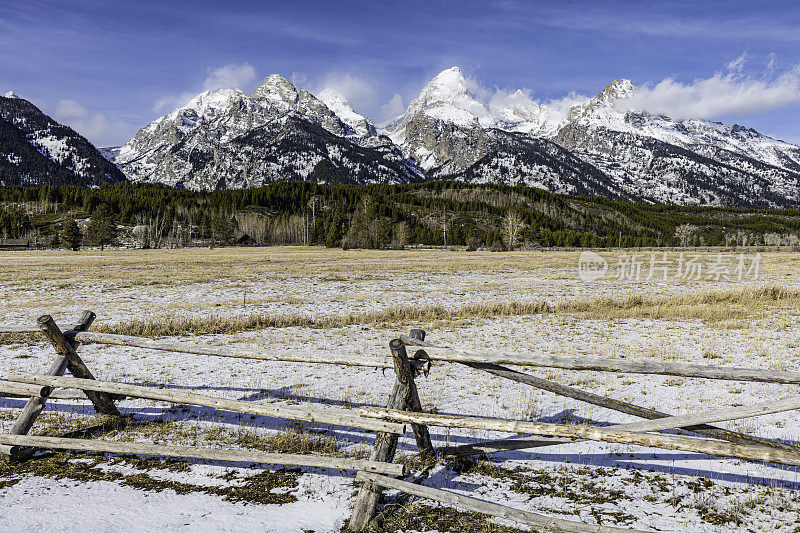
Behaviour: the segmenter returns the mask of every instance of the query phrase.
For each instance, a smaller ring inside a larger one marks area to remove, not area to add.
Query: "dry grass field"
[[[85,308],[98,314],[93,330],[263,350],[386,356],[388,341],[414,327],[426,330],[430,341],[447,346],[554,355],[586,355],[792,370],[800,367],[800,253],[761,253],[758,276],[707,276],[645,275],[651,261],[679,264],[688,253],[707,265],[720,260],[714,252],[602,252],[611,265],[638,254],[644,275],[634,278],[609,273],[604,279],[583,282],[578,275],[579,252],[344,251],[336,249],[287,247],[65,252],[0,252],[0,325],[33,325],[38,316],[51,313],[62,326],[73,323]],[[424,483],[536,512],[584,522],[661,531],[797,531],[800,482],[797,469],[632,446],[586,442],[498,454],[468,465],[439,465]],[[69,509],[66,530],[202,530],[339,531],[348,517],[355,483],[352,477],[307,469],[259,470],[212,463],[62,454],[55,454],[21,465],[0,465],[0,531],[46,527],[46,516]],[[346,407],[384,404],[394,376],[381,370],[225,359],[87,344],[80,353],[99,378],[145,384],[163,384],[232,398],[291,404],[313,402]],[[167,444],[229,446],[296,453],[317,451],[330,455],[364,457],[372,446],[368,433],[224,413],[202,408],[129,400],[121,404],[134,420],[126,428],[108,428],[103,438]],[[629,417],[442,362],[418,381],[424,409],[434,412],[596,425],[631,421]],[[537,369],[532,372],[548,379],[671,413],[740,405],[798,394],[794,386],[653,376]],[[384,524],[383,530],[515,531],[515,525],[411,500],[395,506]],[[45,371],[53,352],[39,336],[0,335],[0,379],[10,370]],[[34,430],[55,435],[105,422],[84,401],[52,401]],[[798,443],[800,415],[794,412],[719,424],[741,432]],[[480,431],[431,428],[435,446],[460,444],[513,435]],[[0,430],[9,428],[22,400],[0,398]],[[410,433],[400,440],[401,459],[416,467],[414,440]],[[146,506],[152,523],[140,524],[140,506]]]

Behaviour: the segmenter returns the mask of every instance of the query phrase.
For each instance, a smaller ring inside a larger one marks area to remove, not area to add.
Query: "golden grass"
[[[577,265],[578,252],[524,252],[502,253],[447,251],[345,250],[316,247],[266,247],[262,248],[224,248],[206,249],[81,251],[77,252],[57,251],[14,252],[0,253],[7,280],[14,283],[52,283],[61,289],[68,289],[78,282],[111,282],[117,287],[171,285],[190,283],[208,283],[223,279],[228,283],[239,281],[249,282],[256,278],[278,278],[319,276],[328,281],[348,281],[356,271],[361,276],[407,273],[448,273],[464,271],[513,270],[540,268],[563,268]]]
[[[317,276],[329,281],[347,281],[355,274],[361,277],[401,274],[412,274],[470,272],[497,272],[499,276],[504,273],[540,271],[543,277],[576,279],[579,251],[554,251],[546,250],[494,253],[490,252],[386,250],[345,250],[317,247],[266,247],[262,248],[236,248],[153,250],[110,250],[1,252],[0,256],[5,276],[5,283],[38,286],[46,282],[55,291],[70,291],[79,283],[107,283],[117,287],[172,285],[191,283],[209,283],[223,279],[228,283],[264,278],[284,278]],[[794,278],[800,269],[800,253],[788,252],[762,253],[761,272],[766,279]],[[623,250],[601,252],[611,263],[621,254],[637,253]],[[699,255],[715,255],[710,251],[692,251]],[[674,261],[680,252],[665,252]],[[650,253],[642,251],[643,257]]]
[[[622,298],[601,297],[563,303],[556,306],[557,312],[581,313],[587,318],[598,319],[638,318],[657,319],[699,319],[709,321],[719,321],[752,317],[757,311],[775,310],[775,308],[797,310],[800,305],[800,290],[786,288],[777,286],[755,287],[749,286],[723,290],[706,290],[667,296],[654,296],[632,295]]]
[[[193,317],[161,315],[95,327],[95,331],[148,337],[213,334],[223,334],[272,328],[302,327],[327,329],[356,325],[412,325],[453,322],[460,323],[469,319],[486,319],[547,314],[577,314],[583,318],[605,320],[628,318],[647,319],[697,319],[707,321],[738,320],[777,309],[797,310],[800,306],[800,291],[774,286],[762,287],[744,287],[715,291],[700,291],[668,296],[653,296],[631,295],[619,298],[607,297],[595,297],[551,304],[545,301],[511,301],[474,303],[455,308],[447,308],[439,305],[417,306],[393,306],[382,310],[316,317],[299,314],[262,314],[230,315],[214,314],[203,317]]]

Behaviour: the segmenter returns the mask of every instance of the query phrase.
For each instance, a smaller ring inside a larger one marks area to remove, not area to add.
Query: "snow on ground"
[[[85,308],[96,310],[99,324],[157,315],[303,314],[318,317],[412,305],[458,308],[470,303],[512,300],[561,302],[604,295],[642,294],[652,296],[736,287],[743,283],[605,280],[588,283],[577,279],[577,253],[484,254],[432,252],[377,253],[292,249],[83,253],[79,255],[5,254],[1,259],[12,271],[0,287],[2,324],[30,323],[40,314],[50,312],[64,325],[74,321]],[[798,520],[800,477],[797,468],[710,457],[699,454],[613,444],[582,442],[494,455],[491,461],[460,470],[438,465],[423,483],[541,513],[584,522],[663,531],[794,531]],[[57,515],[60,530],[208,531],[338,531],[349,515],[355,486],[352,474],[305,468],[273,492],[292,496],[283,504],[233,500],[202,491],[247,482],[264,469],[249,470],[242,465],[190,462],[185,471],[101,463],[92,466],[91,479],[53,478],[44,472],[0,473],[0,531],[50,529]],[[432,342],[459,347],[550,354],[580,354],[782,369],[800,368],[800,323],[795,309],[764,308],[737,320],[653,319],[636,316],[607,320],[567,314],[445,320],[429,324],[355,324],[337,328],[292,327],[191,337],[193,342],[248,348],[385,356],[389,340],[413,327],[423,327]],[[231,398],[284,403],[312,402],[345,408],[384,404],[393,381],[391,373],[370,369],[213,358],[89,344],[80,353],[100,379],[172,386]],[[631,421],[630,417],[501,380],[458,365],[434,364],[430,375],[417,381],[424,409],[439,412],[555,422],[610,424]],[[793,386],[651,376],[535,369],[536,375],[674,414],[776,399],[796,393]],[[242,434],[269,437],[299,426],[278,420],[140,400],[120,403],[139,425],[104,437],[178,444],[240,447]],[[43,371],[49,366],[52,351],[41,341],[0,343],[0,377],[10,370]],[[795,411],[718,425],[759,436],[800,443],[800,416]],[[765,254],[759,284],[796,287],[800,254]],[[80,426],[92,413],[86,402],[52,400],[36,429]],[[301,425],[303,431],[335,436],[342,454],[363,454],[371,448],[372,435],[357,430]],[[430,428],[436,447],[515,436],[495,432]],[[0,398],[0,430],[9,428],[21,400]],[[148,488],[137,484],[139,477],[194,486],[184,491],[179,485]],[[400,455],[412,459],[416,448],[410,432],[400,440]],[[159,433],[146,430],[157,420],[176,421]],[[118,474],[110,481],[96,477],[109,468]],[[203,267],[191,274],[183,259]]]

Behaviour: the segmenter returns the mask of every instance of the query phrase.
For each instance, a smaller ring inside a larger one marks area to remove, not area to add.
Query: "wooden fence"
[[[681,376],[694,378],[800,384],[800,372],[708,366],[646,360],[619,360],[596,357],[562,357],[465,350],[438,346],[425,341],[425,331],[417,329],[389,342],[391,358],[351,356],[344,354],[325,356],[296,353],[238,350],[194,344],[88,332],[95,314],[88,311],[72,329],[62,332],[49,315],[39,318],[37,328],[0,328],[0,333],[43,333],[57,352],[50,369],[43,375],[12,372],[0,384],[0,394],[29,398],[8,435],[0,435],[0,451],[15,460],[31,459],[36,449],[59,449],[313,467],[356,471],[360,485],[348,527],[359,532],[381,517],[378,509],[385,487],[457,507],[514,521],[542,530],[570,532],[611,532],[623,529],[563,520],[516,509],[391,477],[408,475],[406,467],[394,462],[398,439],[410,424],[421,459],[428,465],[458,457],[540,447],[589,440],[689,451],[717,456],[800,466],[800,448],[791,444],[758,437],[710,425],[721,422],[800,409],[800,396],[736,407],[725,408],[675,416],[533,376],[502,365]],[[236,449],[214,449],[51,437],[27,435],[49,398],[87,399],[99,413],[119,417],[116,402],[129,397],[203,406],[223,410],[375,431],[374,446],[368,460],[285,454]],[[381,369],[394,368],[395,380],[385,407],[367,407],[355,410],[306,406],[276,406],[168,389],[96,380],[79,356],[76,347],[81,343],[118,345],[197,355],[320,364],[351,365]],[[415,380],[432,366],[451,362],[559,395],[645,419],[603,428],[423,412]],[[428,426],[520,433],[531,436],[434,449]],[[657,432],[681,428],[701,436],[669,435]],[[73,389],[60,394],[53,389]],[[68,369],[73,377],[63,376]]]

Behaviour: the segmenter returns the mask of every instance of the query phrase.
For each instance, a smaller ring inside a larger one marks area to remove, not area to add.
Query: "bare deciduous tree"
[[[519,243],[525,224],[520,214],[515,211],[509,211],[503,218],[501,226],[501,230],[503,241],[506,246],[509,250],[514,250]]]
[[[685,247],[688,246],[695,232],[698,228],[695,226],[688,224],[684,224],[677,227],[675,232],[675,236],[680,240],[681,246]]]

